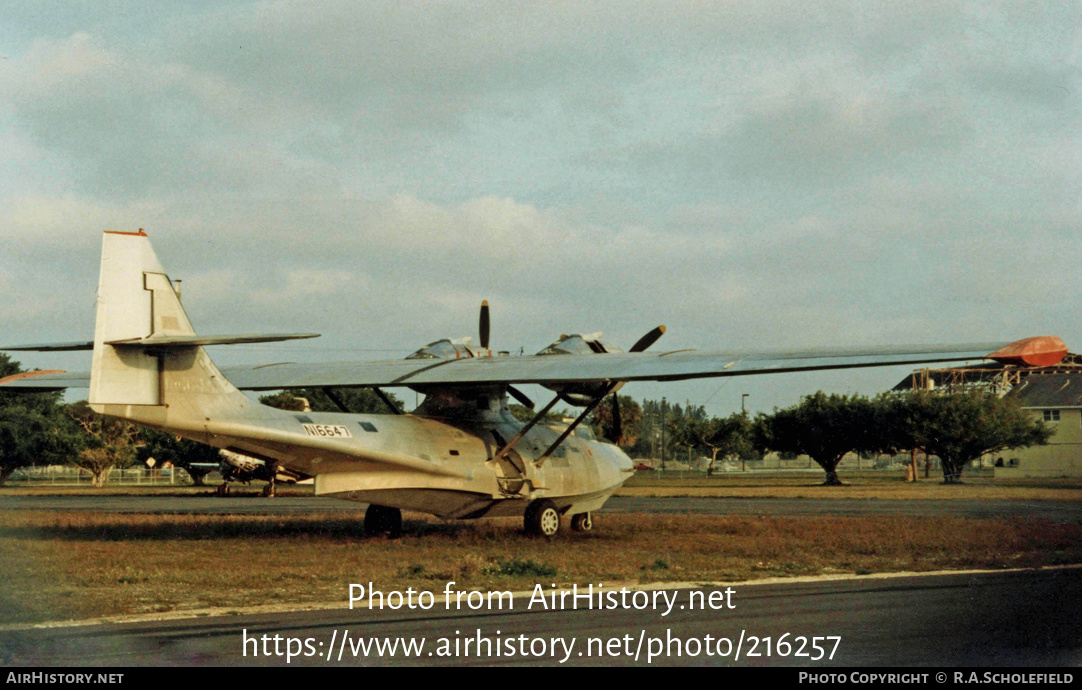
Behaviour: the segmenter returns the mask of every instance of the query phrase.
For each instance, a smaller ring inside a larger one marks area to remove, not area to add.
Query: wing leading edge
[[[1046,366],[1057,363],[1068,350],[1059,338],[1047,336],[1010,342],[990,342],[943,346],[904,346],[891,348],[758,352],[702,352],[694,351],[614,353],[587,355],[541,355],[514,357],[486,357],[444,360],[396,360],[369,362],[319,363],[312,364],[290,363],[222,368],[222,373],[235,387],[245,390],[268,390],[327,387],[465,386],[528,383],[551,384],[599,381],[676,381],[700,378],[981,360],[986,359],[1033,366]],[[0,388],[48,390],[88,386],[88,374],[49,371],[29,372],[0,380]]]

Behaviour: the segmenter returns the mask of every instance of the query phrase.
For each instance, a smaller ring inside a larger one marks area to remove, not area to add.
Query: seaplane
[[[178,286],[166,274],[145,232],[104,232],[93,341],[0,347],[12,351],[91,350],[90,375],[55,370],[26,372],[0,380],[0,389],[41,390],[88,388],[88,404],[98,413],[130,421],[219,448],[223,461],[274,482],[313,480],[315,494],[366,503],[365,532],[399,534],[404,509],[451,519],[521,516],[527,533],[554,537],[567,516],[574,531],[590,531],[594,514],[635,471],[631,460],[613,441],[593,437],[583,420],[625,383],[988,359],[1019,365],[1048,366],[1062,358],[1068,349],[1058,337],[1044,336],[1008,342],[819,351],[755,352],[648,351],[666,331],[663,325],[649,331],[625,352],[602,341],[599,334],[566,335],[534,355],[514,356],[489,350],[490,317],[487,302],[481,306],[479,348],[463,340],[437,340],[403,359],[371,362],[260,364],[219,369],[205,351],[210,346],[281,341],[317,337],[315,333],[199,335],[181,304]],[[281,410],[261,404],[244,392],[322,388],[331,394],[339,387],[369,387],[388,400],[384,389],[412,389],[425,397],[415,410],[382,415]],[[556,428],[542,422],[559,401],[582,410],[572,421]],[[538,384],[554,394],[540,409],[516,386]],[[537,411],[527,422],[517,420],[509,410],[510,397]]]

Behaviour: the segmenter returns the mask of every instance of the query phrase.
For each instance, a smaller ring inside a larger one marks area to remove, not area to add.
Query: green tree
[[[705,407],[690,405],[686,410],[678,404],[668,402],[664,399],[659,401],[644,399],[642,403],[642,420],[640,424],[640,437],[638,442],[629,449],[629,454],[638,457],[657,457],[663,460],[673,457],[673,440],[669,432],[671,421],[686,418],[706,418]]]
[[[638,441],[643,415],[642,409],[636,401],[629,396],[618,396],[618,403],[622,438],[616,439],[612,400],[610,396],[596,407],[592,413],[591,425],[596,435],[609,439],[623,447],[631,447]]]
[[[5,353],[0,353],[0,379],[17,374],[22,372],[20,363],[13,360]],[[14,391],[4,390],[0,392],[0,405],[10,401],[13,397],[17,395]]]
[[[710,453],[711,457],[708,473],[713,473],[719,453],[723,458],[732,455],[748,456],[754,453],[751,418],[745,413],[734,413],[728,417],[707,419],[693,416],[670,420],[669,429],[674,444],[694,449],[701,449]]]
[[[509,411],[516,420],[523,422],[528,422],[534,418],[539,410],[532,409],[517,403],[512,403],[507,406]],[[539,423],[542,424],[562,424],[564,419],[572,416],[571,411],[566,408],[559,410],[549,410]]]
[[[666,427],[667,436],[673,447],[684,448],[694,451],[705,449],[702,439],[702,431],[701,427],[705,426],[705,422],[684,417],[669,418]]]
[[[987,454],[1006,449],[1045,444],[1053,433],[1052,429],[1023,410],[1017,397],[1000,397],[990,392],[976,391],[945,395],[919,391],[895,397],[891,404],[892,415],[903,423],[899,425],[901,437],[897,442],[901,447],[915,448],[939,457],[945,483],[959,483],[965,464]]]
[[[219,461],[218,449],[211,446],[179,437],[175,435],[146,427],[139,429],[142,444],[137,451],[137,459],[143,464],[152,457],[158,467],[167,462],[186,471],[196,485],[202,486],[206,475],[213,471],[213,467],[193,467],[193,464],[218,465]]]
[[[73,427],[71,420],[62,414],[54,405],[44,409],[42,405],[22,405],[17,403],[0,406],[0,486],[3,486],[8,477],[17,469],[37,464],[50,464],[64,462],[79,450],[81,441],[77,428]]]
[[[63,462],[79,449],[81,440],[77,429],[69,418],[63,413],[58,404],[61,394],[57,392],[30,393],[13,391],[0,391],[0,487],[15,470],[36,464],[47,464]],[[0,352],[0,379],[22,372],[21,366],[7,355]]]
[[[824,485],[832,486],[841,485],[835,468],[847,452],[872,450],[877,443],[872,432],[877,424],[877,406],[864,396],[827,394],[820,391],[803,399],[800,403],[792,407],[775,411],[771,415],[760,414],[755,421],[756,444],[766,450],[809,455],[826,473]]]
[[[137,446],[142,443],[137,425],[127,421],[94,413],[86,401],[80,401],[66,406],[66,412],[82,429],[85,436],[85,447],[72,458],[73,465],[91,472],[93,485],[100,488],[107,482],[110,470],[114,468],[124,469],[136,460]]]

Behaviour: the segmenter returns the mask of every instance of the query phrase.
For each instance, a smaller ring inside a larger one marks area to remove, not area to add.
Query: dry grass
[[[297,516],[134,515],[13,511],[0,515],[0,623],[83,618],[109,615],[290,602],[346,602],[348,583],[373,583],[379,588],[441,591],[449,579],[460,588],[526,589],[539,582],[736,581],[775,576],[964,568],[1007,568],[1082,562],[1082,526],[1036,521],[984,521],[953,518],[831,517],[802,518],[620,515],[602,515],[596,530],[588,534],[566,533],[551,541],[523,536],[518,519],[447,523],[420,516],[407,516],[405,537],[393,540],[361,537],[357,514],[333,513]]]

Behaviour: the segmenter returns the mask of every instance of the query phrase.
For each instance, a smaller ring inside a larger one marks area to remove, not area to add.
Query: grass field
[[[1082,563],[1082,526],[1039,521],[999,521],[952,518],[834,517],[804,518],[628,515],[602,515],[593,533],[563,533],[552,541],[523,536],[519,519],[450,523],[408,514],[405,536],[395,539],[361,537],[357,515],[338,512],[300,516],[128,515],[92,512],[8,511],[0,515],[0,624],[219,608],[227,609],[277,603],[347,602],[349,583],[372,583],[384,589],[442,591],[447,581],[456,581],[456,589],[528,589],[538,583],[618,583],[668,581],[741,581],[781,576],[974,568],[1005,568]]]
[[[732,474],[669,477],[640,471],[616,495],[639,496],[708,496],[753,498],[940,499],[1082,500],[1082,479],[1059,478],[1051,479],[995,479],[991,477],[965,478],[962,484],[944,485],[939,477],[922,478],[916,482],[905,482],[898,474],[866,471],[841,474],[845,486],[837,487],[822,486],[822,473]]]

